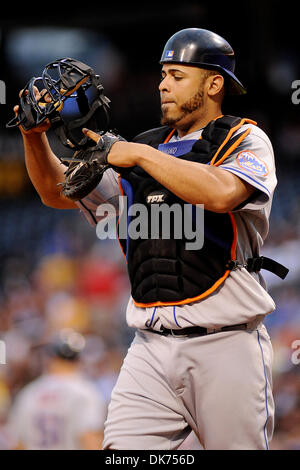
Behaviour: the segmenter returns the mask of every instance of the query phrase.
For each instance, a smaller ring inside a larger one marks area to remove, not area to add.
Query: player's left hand
[[[107,161],[110,165],[118,167],[131,167],[137,165],[136,146],[140,144],[137,144],[124,141],[116,141],[112,146],[107,156]],[[101,136],[95,132],[89,129],[83,128],[82,132],[91,139],[97,144],[101,138]]]

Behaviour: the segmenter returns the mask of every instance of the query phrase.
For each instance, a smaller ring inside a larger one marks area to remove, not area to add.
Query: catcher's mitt
[[[111,165],[107,161],[107,157],[113,144],[118,141],[125,141],[125,139],[118,135],[111,132],[108,132],[100,136],[98,143],[94,146],[83,150],[76,151],[72,157],[63,159],[63,162],[67,161],[69,164],[68,168],[65,173],[65,182],[59,183],[62,187],[62,193],[68,198],[74,201],[78,201],[88,195],[99,183],[104,173],[108,168],[112,168],[118,172],[122,169]]]

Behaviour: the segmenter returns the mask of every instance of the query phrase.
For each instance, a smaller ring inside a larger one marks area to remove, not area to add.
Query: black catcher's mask
[[[109,105],[110,101],[104,94],[104,90],[99,77],[91,67],[75,59],[69,58],[62,58],[46,65],[41,77],[33,77],[26,85],[20,98],[18,115],[8,122],[6,127],[11,128],[21,125],[25,131],[37,126],[47,119],[50,121],[51,127],[65,146],[74,149],[82,149],[95,144],[82,133],[82,127],[86,127],[96,132],[104,133],[108,130],[109,122]],[[36,98],[38,90],[40,97]]]

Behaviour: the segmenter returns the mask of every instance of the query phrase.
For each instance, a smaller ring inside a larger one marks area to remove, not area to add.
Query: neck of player
[[[176,128],[179,138],[181,138],[188,134],[194,132],[203,128],[213,120],[217,119],[223,115],[221,107],[218,103],[214,103],[214,106],[206,107],[191,113],[180,121],[178,121],[174,127]]]

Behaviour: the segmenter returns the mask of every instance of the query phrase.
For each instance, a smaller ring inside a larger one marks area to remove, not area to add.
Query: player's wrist
[[[145,145],[130,142],[118,141],[113,144],[107,158],[108,163],[112,165],[123,167],[130,167],[138,165],[141,157],[141,147]]]
[[[153,160],[153,155],[152,148],[145,144],[137,143],[132,143],[132,160],[134,163],[134,165],[139,166],[143,168]]]
[[[24,141],[24,142],[28,143],[32,145],[39,145],[43,144],[47,142],[47,138],[46,133],[45,131],[39,132],[25,131],[20,129],[21,134]]]

